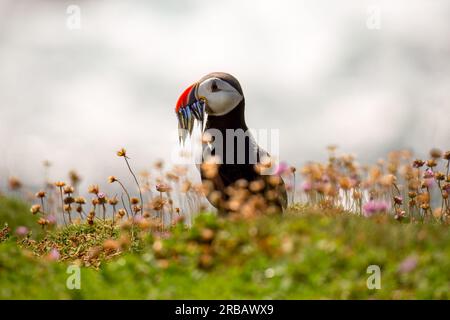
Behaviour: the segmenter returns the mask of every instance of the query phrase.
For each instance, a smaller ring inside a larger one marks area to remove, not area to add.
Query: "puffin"
[[[177,100],[175,111],[178,121],[179,140],[183,145],[187,136],[191,136],[195,121],[199,122],[202,132],[202,155],[199,167],[206,197],[222,216],[233,212],[238,213],[243,212],[251,215],[255,213],[281,213],[287,208],[287,195],[285,185],[281,176],[272,170],[274,163],[268,152],[260,148],[248,128],[245,117],[245,100],[242,88],[238,80],[230,74],[222,72],[214,72],[206,75],[185,89]]]

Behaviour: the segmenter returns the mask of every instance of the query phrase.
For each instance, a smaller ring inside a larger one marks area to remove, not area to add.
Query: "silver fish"
[[[195,119],[199,121],[201,117],[199,110],[197,107],[197,103],[195,103],[197,102],[193,103],[190,107],[191,110],[195,118]]]
[[[194,126],[194,120],[195,120],[193,115],[189,107],[186,108],[187,118],[187,128],[189,132],[189,135],[192,135],[192,131]]]
[[[183,145],[184,145],[187,135],[187,130],[185,129],[179,129],[179,140],[180,144],[182,141]]]
[[[177,114],[178,122],[178,126],[179,128],[183,128],[183,123],[182,114],[180,110]]]
[[[185,129],[189,128],[188,127],[188,119],[187,112],[185,107],[184,107],[180,110],[182,111],[183,127]]]
[[[183,142],[183,144],[184,144],[186,137],[186,130],[184,126],[183,114],[180,109],[180,111],[177,113],[178,121],[178,129],[179,143]]]
[[[199,121],[202,131],[204,130],[205,110],[205,101],[199,100],[189,105],[181,107],[177,113],[179,134],[179,142],[184,144],[186,139],[187,135],[191,136],[194,128],[195,120]]]

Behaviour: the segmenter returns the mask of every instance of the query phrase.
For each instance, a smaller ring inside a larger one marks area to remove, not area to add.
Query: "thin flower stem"
[[[143,202],[143,198],[141,189],[140,185],[136,176],[131,168],[131,167],[128,161],[128,157],[124,156],[124,158],[128,168],[134,179],[139,191],[140,199],[142,207],[141,215],[142,213],[144,204]]]
[[[123,193],[122,192],[121,199],[122,205],[127,215],[127,218],[129,218],[129,213],[127,209],[126,208],[123,197]]]
[[[296,203],[295,202],[295,198],[296,186],[296,174],[294,170],[293,175],[293,187],[292,200],[292,204]]]
[[[127,190],[124,186],[121,181],[117,179],[116,181],[119,183],[126,195],[127,196],[130,210],[130,211],[133,215],[133,212],[131,204],[131,198]],[[128,215],[128,210],[127,212],[127,217]],[[123,198],[122,201],[123,203]],[[124,207],[125,209],[125,204]]]
[[[103,220],[106,221],[106,208],[104,203],[102,203],[102,210],[103,216]]]
[[[45,212],[44,201],[42,197],[40,199],[42,210],[44,212]]]
[[[114,205],[112,205],[113,209],[112,222],[114,225],[114,220],[116,213],[116,206]]]
[[[64,207],[63,192],[62,187],[59,187],[60,191],[60,196],[61,202],[62,208],[61,206],[62,214],[65,226],[67,226],[67,223],[65,218]]]
[[[161,232],[165,231],[164,230],[164,206],[162,206],[160,215],[161,217]],[[160,198],[162,202],[162,192],[160,192]]]

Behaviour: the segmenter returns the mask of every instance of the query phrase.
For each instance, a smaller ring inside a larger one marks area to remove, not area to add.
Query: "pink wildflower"
[[[386,212],[388,210],[389,206],[388,202],[383,201],[379,201],[371,200],[363,205],[364,216],[369,217],[374,215],[374,214]]]
[[[20,237],[22,237],[26,236],[29,232],[28,228],[24,226],[19,226],[15,231],[16,235]]]

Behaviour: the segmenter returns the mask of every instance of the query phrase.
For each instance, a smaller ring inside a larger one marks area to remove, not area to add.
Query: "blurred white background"
[[[51,179],[66,179],[68,170],[76,168],[88,183],[105,183],[108,175],[126,175],[126,168],[114,152],[122,146],[127,149],[137,170],[149,167],[156,158],[170,159],[171,152],[176,144],[176,120],[173,109],[179,95],[185,87],[211,71],[226,71],[240,79],[246,97],[247,123],[251,128],[279,128],[281,137],[280,152],[283,159],[294,165],[324,158],[326,145],[337,144],[341,150],[352,152],[363,161],[372,161],[384,156],[391,149],[410,148],[420,155],[436,146],[449,150],[450,78],[450,2],[445,0],[349,1],[205,1],[113,1],[1,0],[0,5],[0,170],[3,185],[8,175],[16,175],[32,185],[43,181],[42,160],[50,160],[53,164]],[[81,30],[67,28],[68,5],[77,5],[81,10]]]

